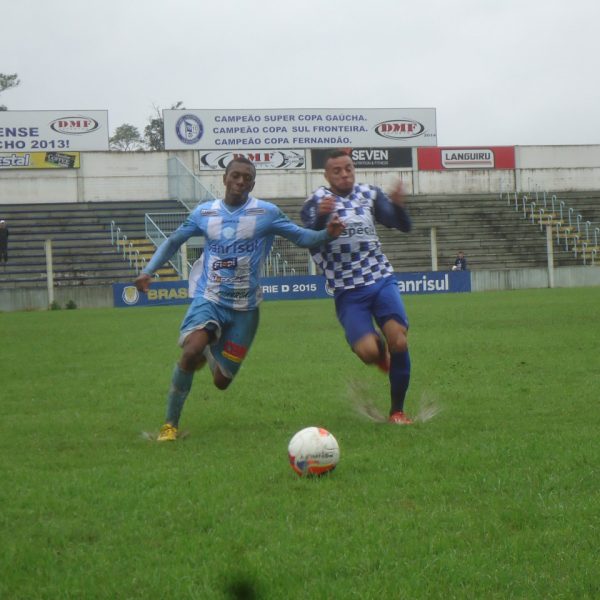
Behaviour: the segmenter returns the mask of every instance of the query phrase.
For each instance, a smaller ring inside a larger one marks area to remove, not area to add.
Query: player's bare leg
[[[366,364],[375,364],[381,359],[381,339],[376,333],[370,333],[360,338],[352,347],[353,350],[362,362]]]
[[[404,402],[410,379],[410,358],[408,350],[407,329],[405,326],[393,319],[389,319],[382,327],[386,339],[390,354],[390,368],[389,372],[391,403],[389,421],[393,423],[404,425],[412,423],[411,419],[406,416],[404,412]]]
[[[385,322],[382,329],[386,339],[390,353],[406,352],[408,349],[407,330],[405,326],[393,319],[390,319]]]
[[[186,339],[182,350],[184,350],[179,363],[180,367],[185,371],[191,372],[202,369],[207,363],[207,358],[205,350],[213,338],[213,333],[204,329],[193,331]],[[232,380],[224,375],[220,369],[218,364],[214,360],[208,365],[213,375],[214,385],[219,389],[224,390],[229,386]]]
[[[366,364],[375,364],[383,373],[388,373],[390,365],[390,355],[385,338],[383,336],[373,333],[371,333],[364,336],[357,341],[352,348],[359,358]]]
[[[165,422],[160,431],[157,440],[161,441],[173,441],[177,439],[178,433],[178,425],[183,406],[191,388],[195,370],[202,367],[206,360],[202,354],[211,339],[211,333],[203,329],[191,332],[186,338],[183,344],[183,351],[179,361],[175,366],[167,398],[167,405]]]

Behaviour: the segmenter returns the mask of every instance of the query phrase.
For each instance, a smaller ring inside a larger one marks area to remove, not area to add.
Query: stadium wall
[[[0,204],[113,201],[164,200],[169,199],[168,182],[168,158],[175,155],[197,176],[206,188],[216,195],[222,194],[222,171],[199,171],[199,153],[195,151],[175,152],[81,152],[79,169],[32,169],[0,168]],[[447,195],[470,194],[488,194],[511,191],[526,192],[546,190],[553,193],[600,190],[600,145],[586,146],[515,146],[515,169],[462,169],[431,171],[419,171],[416,157],[417,149],[413,149],[413,167],[394,169],[362,169],[357,171],[358,179],[386,187],[400,174],[409,194]],[[313,170],[309,163],[306,169],[261,169],[254,194],[265,199],[304,197],[324,182],[322,170]]]
[[[470,271],[471,283],[471,292],[476,292],[544,288],[549,288],[548,270],[539,268],[490,271]],[[113,286],[100,286],[54,287],[55,303],[64,308],[69,301],[73,301],[78,308],[112,308],[114,304]],[[33,310],[46,310],[49,304],[47,288],[37,288],[35,289],[0,289],[0,311]],[[600,286],[600,269],[581,266],[583,267],[564,267],[554,269],[554,287],[559,288]]]

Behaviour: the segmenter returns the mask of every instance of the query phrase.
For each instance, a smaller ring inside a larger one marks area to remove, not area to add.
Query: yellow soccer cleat
[[[157,440],[158,442],[171,441],[176,441],[178,434],[178,429],[169,423],[165,423],[161,428],[158,435]]]

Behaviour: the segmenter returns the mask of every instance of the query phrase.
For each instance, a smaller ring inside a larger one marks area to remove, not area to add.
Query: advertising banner
[[[348,151],[357,169],[396,168],[412,168],[412,148],[340,148]],[[316,149],[311,151],[311,159],[312,169],[324,169],[325,165],[325,160],[330,149]]]
[[[244,157],[252,161],[257,170],[305,169],[306,163],[305,150],[274,150],[236,151],[217,151],[199,152],[199,160],[200,170],[224,170],[233,158]]]
[[[491,147],[454,147],[418,148],[417,153],[418,167],[420,171],[435,170],[466,169],[515,169],[515,150],[514,146],[506,147]]]
[[[297,109],[215,110],[163,110],[165,145],[166,150],[181,150],[190,149],[207,150],[278,149],[356,147],[398,147],[435,146],[437,142],[435,109],[428,108],[352,109]]]
[[[105,151],[109,149],[108,110],[94,111],[67,111],[0,111],[0,152],[14,151],[19,152],[54,151]]]
[[[80,168],[80,152],[62,152],[54,151],[52,152],[15,152],[11,153],[5,152],[0,152],[0,169],[62,169],[67,168],[76,169]]]
[[[153,282],[147,294],[140,294],[132,284],[113,284],[113,298],[115,307],[151,306],[185,304],[189,304],[187,280],[174,282]],[[395,273],[401,294],[431,294],[465,292],[471,292],[470,271],[455,272],[429,272]],[[332,296],[323,276],[309,276],[275,277],[261,279],[264,300],[291,300],[325,298]]]

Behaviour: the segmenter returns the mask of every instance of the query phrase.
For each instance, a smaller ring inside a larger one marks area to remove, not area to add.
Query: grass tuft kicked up
[[[597,554],[600,525],[599,290],[591,288],[407,297],[413,370],[406,410],[419,421],[409,428],[381,423],[389,408],[387,379],[376,369],[364,367],[348,349],[329,300],[264,303],[256,341],[234,384],[224,393],[211,386],[206,371],[197,375],[180,424],[190,435],[175,443],[159,444],[150,440],[161,424],[172,367],[178,357],[177,334],[184,307],[0,313],[1,431],[0,532],[3,558],[0,562],[0,597],[9,599],[220,598],[314,599],[451,598],[600,598],[600,565]],[[287,442],[296,431],[311,424],[328,428],[340,442],[341,458],[337,469],[326,478],[299,479],[287,464]]]

